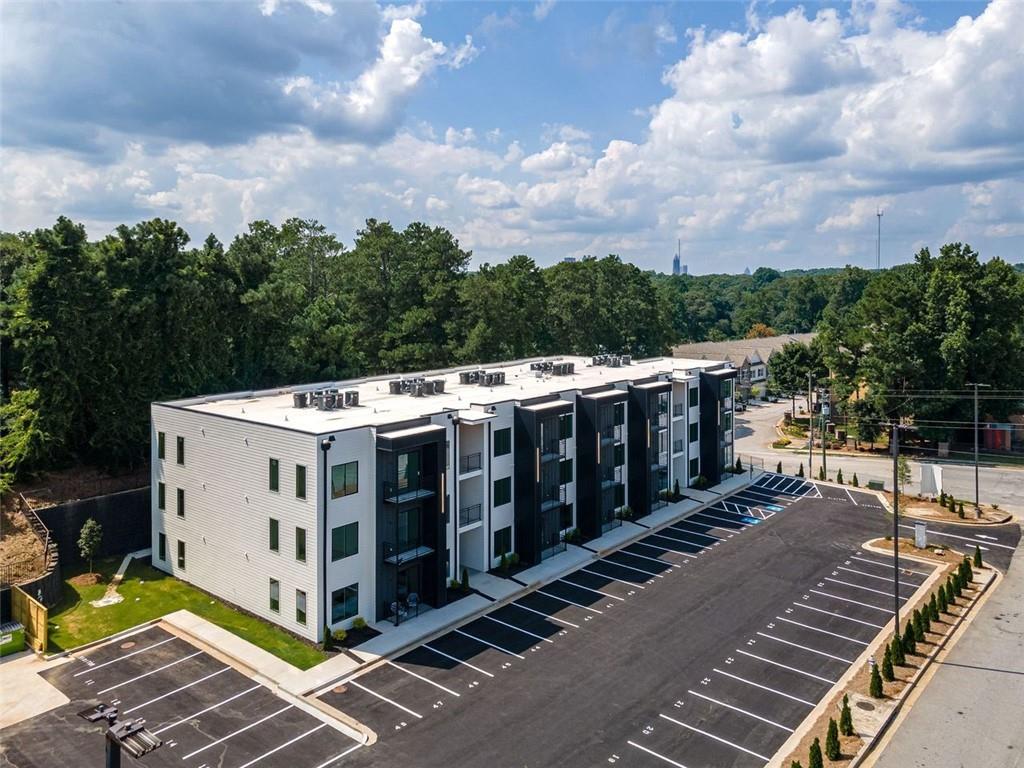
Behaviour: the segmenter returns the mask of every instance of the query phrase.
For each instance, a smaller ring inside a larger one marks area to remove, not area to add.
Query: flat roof
[[[238,392],[176,400],[156,404],[315,434],[322,434],[356,428],[384,426],[451,411],[473,413],[467,420],[483,420],[489,406],[511,402],[521,402],[569,391],[609,387],[616,383],[664,377],[668,382],[686,377],[689,370],[714,368],[723,365],[722,361],[661,357],[634,361],[624,366],[592,365],[590,357],[560,356],[450,369],[343,381],[312,383],[251,392]],[[293,394],[328,388],[344,391],[356,390],[359,394],[359,406],[327,410],[294,407]],[[445,380],[445,393],[415,397],[406,394],[390,395],[389,381],[420,377]],[[459,372],[474,370],[505,373],[506,384],[493,386],[460,383]],[[573,362],[576,370],[572,375],[558,376],[530,369],[530,363],[539,362]]]

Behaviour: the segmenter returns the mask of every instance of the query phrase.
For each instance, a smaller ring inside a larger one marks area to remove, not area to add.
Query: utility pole
[[[813,473],[812,469],[813,459],[813,413],[812,390],[812,373],[808,371],[808,425],[809,433],[808,456],[808,479],[813,481]]]
[[[894,629],[895,637],[900,638],[900,622],[899,618],[900,604],[899,571],[899,472],[898,468],[899,450],[899,426],[895,421],[892,425],[891,443],[893,460],[893,486],[894,490],[893,497],[893,546],[894,568],[893,574],[894,586]]]
[[[881,221],[883,214],[881,208],[876,208],[877,224],[876,255],[876,271],[880,271],[880,249],[881,227]]]
[[[975,490],[975,511],[976,519],[980,518],[979,487],[979,414],[978,391],[979,387],[990,387],[991,385],[976,383],[969,383],[969,386],[973,386],[974,392],[974,468]]]
[[[825,399],[824,395],[826,390],[823,388],[819,390],[819,402],[821,405],[821,430],[820,432],[822,444],[822,471],[827,481],[826,441],[826,431]],[[830,397],[829,399],[829,410],[830,408]]]

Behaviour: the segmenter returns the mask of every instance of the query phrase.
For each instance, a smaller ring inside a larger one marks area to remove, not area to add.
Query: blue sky
[[[231,0],[227,2],[6,2],[2,3],[0,153],[7,179],[0,189],[0,228],[18,230],[50,225],[62,213],[84,222],[94,238],[120,224],[154,216],[175,219],[199,242],[211,231],[227,243],[255,218],[316,217],[349,244],[366,217],[428,222],[450,228],[480,263],[527,252],[544,265],[568,256],[618,254],[644,268],[668,270],[678,237],[685,260],[694,272],[739,271],[749,266],[802,267],[874,263],[875,210],[883,208],[883,262],[907,261],[919,247],[964,239],[986,255],[1024,261],[1024,4],[1015,0],[970,3],[861,0],[851,3],[716,2],[344,3],[333,0]]]

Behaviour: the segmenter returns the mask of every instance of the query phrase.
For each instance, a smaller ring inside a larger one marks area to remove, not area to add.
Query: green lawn
[[[49,643],[51,652],[72,648],[104,637],[179,609],[186,609],[237,635],[301,669],[307,669],[325,660],[326,656],[320,649],[297,638],[264,621],[247,615],[142,561],[135,560],[131,564],[119,589],[124,602],[96,609],[89,603],[105,594],[106,583],[78,588],[65,581],[63,596],[59,604],[51,609],[49,617]],[[98,560],[94,564],[95,570],[103,574],[107,583],[116,571],[121,557]],[[65,568],[64,578],[69,579],[86,570],[84,566],[75,569]]]

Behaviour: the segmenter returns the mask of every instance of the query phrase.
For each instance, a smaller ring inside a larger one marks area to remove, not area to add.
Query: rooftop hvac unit
[[[358,390],[348,390],[343,393],[343,402],[346,407],[355,406],[359,405],[359,394]]]
[[[409,390],[410,395],[414,397],[422,397],[424,393],[423,390],[422,384],[411,384]]]
[[[599,366],[606,365],[608,361],[608,355],[598,355],[593,357],[592,358],[592,366]]]
[[[312,400],[313,405],[319,410],[328,410],[325,399],[326,396],[322,394],[315,394]]]
[[[611,367],[621,367],[621,357],[617,356],[610,356],[608,360],[608,365]]]
[[[468,382],[471,384],[475,384],[479,383],[482,371],[474,371],[468,372]]]
[[[435,393],[434,382],[430,380],[418,384],[417,386],[422,389],[422,393],[425,395],[432,395]]]
[[[631,355],[622,355],[620,359],[623,365],[630,365],[631,363]]]
[[[435,394],[439,394],[444,393],[445,389],[445,379],[435,379],[433,382],[434,386],[434,390]]]
[[[567,371],[568,375],[574,375],[575,371],[575,364],[574,362],[570,362],[566,364],[567,366]]]
[[[308,404],[308,393],[304,392],[293,393],[293,406],[296,408],[306,408]]]
[[[537,371],[542,370],[542,363],[538,362],[530,362],[530,371]]]
[[[459,374],[459,384],[466,385],[471,383],[471,372],[467,371],[461,371]]]
[[[328,388],[326,391],[327,394],[331,394],[336,395],[339,393],[339,389],[335,388]]]
[[[403,389],[402,382],[401,380],[390,380],[389,383],[389,388],[390,394],[394,395],[401,394]]]
[[[489,373],[483,373],[480,377],[479,384],[482,386],[488,386],[488,387],[493,385],[493,374]]]
[[[336,408],[337,402],[337,395],[329,391],[323,396],[324,410],[332,410]]]
[[[502,371],[495,374],[496,379],[495,380],[495,384],[502,385],[506,384],[506,372]]]

